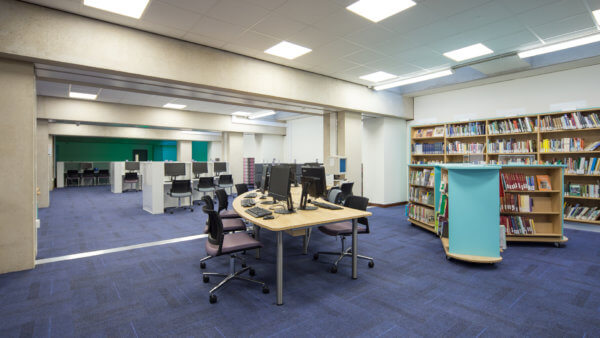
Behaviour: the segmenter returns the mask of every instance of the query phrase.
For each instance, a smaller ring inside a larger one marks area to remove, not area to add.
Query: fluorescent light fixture
[[[600,9],[599,9],[592,11],[592,13],[597,25],[600,25]]]
[[[248,116],[248,119],[252,119],[251,120],[269,116],[274,115],[276,112],[272,110],[266,110],[255,113],[254,113]]]
[[[420,76],[400,80],[396,81],[390,83],[377,86],[374,87],[375,90],[382,90],[400,86],[411,84],[428,80],[442,77],[452,75],[453,71],[450,69],[442,71],[427,74]]]
[[[374,22],[378,22],[384,19],[416,5],[415,1],[409,0],[360,0],[345,8],[356,14]]]
[[[247,117],[253,114],[253,113],[241,111],[237,111],[231,114],[234,116],[236,116]]]
[[[98,95],[97,94],[93,94],[77,92],[70,91],[69,93],[69,97],[72,98],[82,99],[91,100],[96,100]]]
[[[361,76],[360,75],[360,79],[363,79],[372,82],[379,82],[388,80],[397,77],[396,75],[390,74],[382,71],[378,71],[373,73]]]
[[[443,55],[453,60],[458,62],[493,53],[493,51],[481,43],[476,44],[459,49],[444,53]]]
[[[180,104],[170,103],[168,103],[162,106],[165,108],[178,109],[182,109],[186,107],[186,105]]]
[[[557,51],[571,48],[588,44],[600,41],[600,34],[596,34],[560,43],[545,46],[527,51],[519,52],[518,55],[521,58],[526,58],[538,55]]]
[[[264,51],[265,53],[281,57],[288,59],[294,59],[300,56],[312,51],[311,49],[291,43],[286,41],[282,41],[276,45]]]
[[[138,19],[141,17],[149,1],[150,0],[84,0],[84,5],[106,11]]]

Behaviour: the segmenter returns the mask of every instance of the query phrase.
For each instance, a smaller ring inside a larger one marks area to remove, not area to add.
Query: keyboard
[[[252,199],[242,199],[241,204],[244,207],[250,207],[255,205],[255,201]]]
[[[248,193],[244,195],[244,198],[253,198],[257,197],[257,194],[255,193]]]
[[[338,210],[343,209],[342,207],[334,204],[327,203],[315,201],[312,201],[312,204],[319,207],[332,210]]]
[[[258,207],[253,207],[251,208],[246,210],[247,213],[254,217],[259,218],[269,215],[273,214],[272,213],[271,211]]]

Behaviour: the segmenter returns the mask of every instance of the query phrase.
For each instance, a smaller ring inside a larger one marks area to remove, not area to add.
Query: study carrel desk
[[[314,210],[297,210],[302,188],[292,187],[291,190],[292,197],[295,204],[296,212],[291,214],[278,214],[274,213],[274,219],[268,220],[253,217],[244,211],[248,208],[241,207],[241,201],[247,193],[235,198],[233,202],[233,209],[243,218],[254,225],[277,233],[277,250],[276,271],[277,293],[277,305],[283,305],[283,231],[290,231],[304,229],[308,235],[308,229],[314,226],[335,222],[348,220],[352,220],[353,227],[352,242],[352,278],[357,279],[357,219],[373,215],[370,212],[343,207],[341,210],[332,210],[321,208]],[[258,206],[268,209],[269,205],[261,205],[258,196],[255,200]]]

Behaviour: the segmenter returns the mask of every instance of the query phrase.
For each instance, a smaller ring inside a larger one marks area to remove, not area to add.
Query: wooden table
[[[245,208],[241,206],[241,202],[249,192],[235,198],[233,202],[233,209],[243,218],[257,227],[263,228],[272,231],[277,232],[277,260],[276,269],[277,291],[277,305],[283,305],[283,231],[305,229],[304,246],[304,253],[306,253],[310,232],[310,228],[317,225],[348,220],[352,220],[353,227],[352,242],[352,278],[357,279],[357,218],[372,216],[371,212],[348,208],[344,208],[340,210],[332,210],[321,208],[314,210],[298,210],[301,192],[301,188],[297,187],[292,187],[291,192],[296,212],[291,214],[280,214],[274,213],[274,219],[268,220],[261,218],[256,218],[245,212]],[[269,209],[272,205],[260,205],[261,200],[258,197],[254,199],[261,208]],[[262,195],[258,191],[254,191],[258,196]]]

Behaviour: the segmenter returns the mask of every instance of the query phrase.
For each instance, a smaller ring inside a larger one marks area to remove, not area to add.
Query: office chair
[[[220,217],[223,218],[239,218],[240,216],[233,210],[227,210],[228,208],[228,197],[226,192],[224,189],[220,189],[215,191],[216,197],[217,195],[218,205],[218,212]]]
[[[122,192],[134,190],[132,191],[138,191],[137,187],[139,180],[138,174],[135,172],[126,172],[125,175],[123,179],[123,183],[125,184],[129,184],[131,185],[130,189],[123,189]]]
[[[341,184],[340,189],[342,194],[341,198],[343,203],[349,196],[353,196],[353,195],[352,191],[354,182],[346,182]]]
[[[246,225],[241,218],[230,218],[228,219],[221,219],[223,227],[223,232],[228,233],[238,231],[246,231]],[[204,203],[203,211],[206,209],[214,210],[214,202],[210,196],[203,196],[202,200]],[[213,257],[209,255],[200,260],[200,268],[205,270],[206,266],[205,262]],[[205,235],[209,233],[209,221],[207,218],[207,222],[204,231]],[[242,267],[246,267],[245,260],[242,260]]]
[[[68,187],[69,183],[70,182],[77,181],[77,185],[80,185],[81,183],[80,175],[79,174],[78,170],[67,170],[66,177],[66,183]]]
[[[336,273],[338,264],[344,257],[352,255],[351,247],[345,250],[345,238],[352,235],[352,221],[342,221],[328,224],[317,228],[322,232],[331,236],[340,236],[341,238],[342,247],[340,252],[318,252],[314,254],[313,259],[317,260],[320,255],[338,255],[337,259],[333,264],[329,271],[332,273]],[[365,197],[357,196],[349,196],[345,202],[345,206],[351,208],[361,210],[366,210],[369,199]],[[358,218],[358,224],[357,234],[366,234],[370,233],[369,225],[367,218]],[[361,259],[369,260],[368,266],[371,268],[374,267],[374,262],[373,258],[361,255],[356,256]]]
[[[343,195],[340,188],[335,187],[331,189],[330,189],[327,196],[327,200],[332,203],[337,204],[342,204],[342,199]]]
[[[191,187],[191,180],[173,180],[170,191],[166,193],[171,197],[178,199],[178,207],[170,208],[170,214],[173,214],[173,210],[179,208],[186,209],[187,207],[181,205],[181,198],[190,197],[190,203],[189,207],[191,212],[195,211],[192,206],[192,195],[193,195]],[[165,207],[165,212],[167,209]]]
[[[212,177],[199,177],[199,179],[198,183],[196,187],[196,190],[203,193],[203,196],[206,196],[206,193],[210,193],[212,198],[215,190],[214,183],[214,178]]]
[[[233,181],[232,176],[233,175],[220,175],[218,181],[218,187],[222,189],[226,189],[229,188],[230,190],[230,194],[232,194]]]
[[[206,272],[203,273],[203,282],[208,284],[210,276],[224,277],[223,280],[209,291],[209,303],[217,303],[217,297],[215,292],[232,280],[236,279],[250,282],[262,285],[262,293],[269,293],[269,287],[263,282],[249,278],[240,276],[244,272],[248,271],[250,276],[255,276],[255,270],[250,267],[246,266],[236,272],[235,267],[235,259],[238,258],[235,253],[246,250],[258,249],[263,247],[262,243],[256,240],[244,232],[231,233],[227,234],[224,233],[223,224],[221,218],[218,213],[205,204],[203,211],[208,214],[208,238],[205,246],[207,254],[212,257],[217,257],[223,255],[230,255],[229,266],[229,274]]]
[[[86,180],[91,180],[91,185],[94,185],[95,181],[94,169],[85,169],[81,177],[82,177],[82,184],[85,185]]]
[[[237,196],[239,196],[249,191],[248,186],[247,184],[236,184],[235,186],[237,194]]]
[[[103,178],[104,179],[106,180],[106,184],[110,184],[110,174],[108,169],[100,169],[97,176],[97,184],[100,184],[100,182]]]

